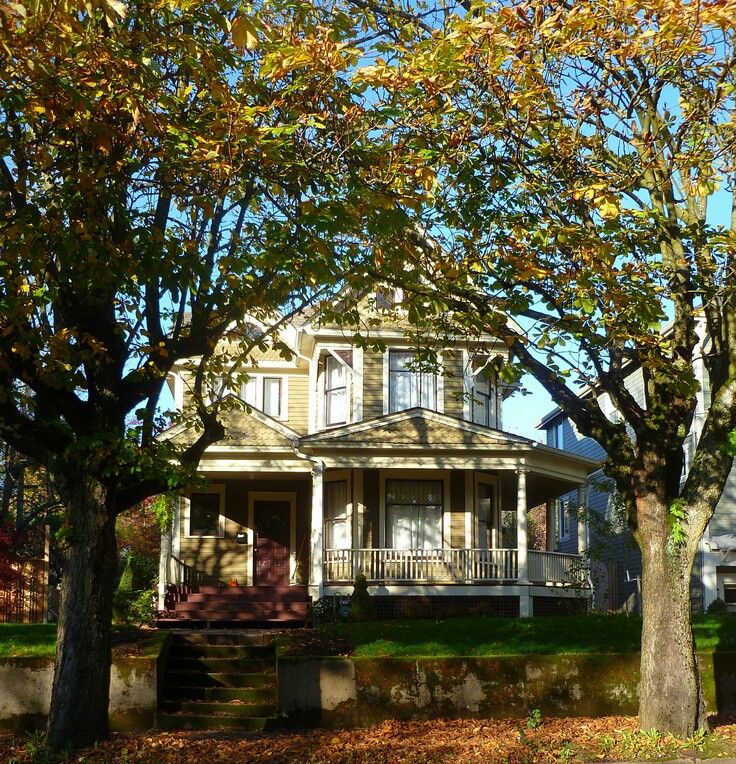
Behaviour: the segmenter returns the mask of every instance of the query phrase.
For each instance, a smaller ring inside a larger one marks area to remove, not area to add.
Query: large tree
[[[687,736],[706,724],[690,621],[690,576],[699,544],[733,465],[729,439],[736,426],[735,182],[736,3],[729,0],[651,0],[579,2],[512,0],[499,4],[477,0],[429,34],[418,21],[361,74],[386,120],[386,153],[423,159],[424,176],[436,199],[418,215],[404,205],[406,221],[414,221],[414,235],[385,250],[384,273],[414,292],[412,314],[440,320],[447,331],[492,331],[505,338],[520,367],[534,374],[581,433],[596,439],[608,453],[605,470],[615,483],[643,558],[643,614],[640,726]],[[692,366],[701,356],[709,382],[709,409],[695,427],[700,438],[687,479],[681,486],[684,441],[695,422],[698,386]],[[627,387],[626,377],[638,368],[644,377],[644,401],[636,400]],[[606,392],[624,419],[615,421],[603,414],[597,399]],[[504,322],[508,314],[520,318],[520,333]],[[398,252],[402,267],[389,267]],[[582,385],[596,394],[579,396]]]
[[[276,0],[242,9],[232,0],[46,1],[5,3],[0,14],[0,438],[47,470],[65,507],[59,539],[65,553],[57,652],[48,734],[52,750],[88,744],[107,735],[111,612],[116,566],[115,521],[118,514],[151,494],[186,484],[206,446],[222,436],[217,404],[207,405],[207,387],[263,341],[242,325],[244,315],[272,318],[275,307],[287,314],[331,290],[367,249],[359,232],[366,221],[376,232],[384,208],[379,191],[365,190],[380,163],[364,142],[363,114],[345,74],[360,52],[347,44],[363,18],[338,6]],[[159,402],[167,376],[181,359],[197,359],[191,395],[197,442],[183,449],[155,437],[163,424]],[[213,352],[225,336],[230,355]]]

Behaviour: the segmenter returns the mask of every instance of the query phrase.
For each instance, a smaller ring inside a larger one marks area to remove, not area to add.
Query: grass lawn
[[[56,624],[8,624],[2,623],[0,627],[0,658],[23,657],[54,658],[56,650]],[[114,626],[113,631],[113,655],[126,656],[153,657],[158,654],[162,642],[166,636],[165,632],[159,632],[151,630],[138,629],[128,626]]]
[[[356,656],[372,657],[385,656],[407,657],[494,656],[525,654],[583,654],[636,652],[640,648],[641,619],[637,617],[586,615],[523,619],[480,617],[449,618],[442,620],[403,620],[386,622],[348,623],[324,626],[323,632],[347,643]],[[736,650],[736,617],[702,616],[694,620],[694,629],[698,650]]]

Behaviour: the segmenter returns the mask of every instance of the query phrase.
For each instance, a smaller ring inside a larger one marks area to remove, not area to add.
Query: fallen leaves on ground
[[[154,732],[114,736],[99,745],[62,760],[74,764],[167,764],[192,762],[214,764],[248,761],[276,764],[409,764],[506,762],[510,764],[605,761],[673,757],[734,756],[736,752],[736,719],[716,719],[717,727],[713,734],[684,742],[665,736],[639,731],[634,717],[543,719],[538,727],[529,727],[526,720],[469,720],[387,721],[371,727],[352,730],[322,730],[252,734],[225,732]],[[0,761],[18,764],[34,764],[38,759],[38,738],[0,738]]]

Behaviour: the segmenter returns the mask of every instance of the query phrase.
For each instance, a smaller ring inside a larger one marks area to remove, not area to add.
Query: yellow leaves
[[[244,15],[240,15],[234,19],[231,25],[231,35],[233,42],[236,47],[248,50],[253,50],[257,48],[259,44],[259,38],[258,34],[260,25],[257,25],[252,18]]]

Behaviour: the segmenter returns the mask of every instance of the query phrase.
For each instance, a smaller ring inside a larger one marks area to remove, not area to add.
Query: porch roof
[[[470,423],[452,416],[421,408],[414,408],[362,422],[337,427],[300,438],[300,450],[313,455],[381,452],[389,449],[393,452],[406,452],[416,456],[417,450],[430,456],[441,453],[455,457],[480,458],[494,456],[531,468],[554,462],[566,472],[575,474],[583,478],[601,466],[598,461],[572,454],[511,433]]]

